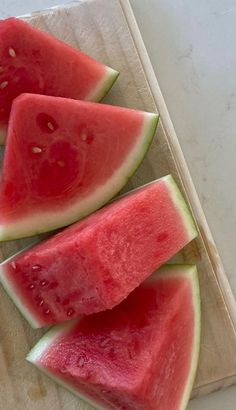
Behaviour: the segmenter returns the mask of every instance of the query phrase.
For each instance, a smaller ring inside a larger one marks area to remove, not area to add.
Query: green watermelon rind
[[[106,69],[106,73],[100,81],[95,88],[85,99],[86,101],[90,101],[99,102],[103,99],[112,87],[116,81],[119,76],[119,72],[107,66]]]
[[[183,220],[183,225],[187,232],[189,241],[193,239],[197,236],[197,230],[190,211],[176,183],[171,175],[164,176],[158,180],[165,182],[168,188],[173,200],[176,205],[178,211]],[[16,288],[14,288],[14,283],[8,280],[7,273],[4,268],[5,264],[7,265],[17,255],[13,255],[13,256],[4,261],[0,266],[0,281],[9,296],[13,301],[18,309],[29,323],[32,328],[36,329],[43,326],[36,314],[31,314],[29,309],[25,306],[25,303],[19,295],[18,297],[18,292]],[[128,193],[128,195],[133,192],[140,189],[140,187]],[[148,185],[157,182],[153,181],[150,183],[146,185]],[[27,249],[23,249],[20,253],[25,251]]]
[[[185,410],[189,401],[193,387],[197,372],[199,360],[201,340],[201,303],[200,286],[198,272],[196,266],[192,270],[193,278],[193,294],[195,310],[195,322],[194,335],[195,343],[194,343],[190,374],[188,382],[185,388],[185,390],[180,408],[180,410]]]
[[[198,236],[198,231],[191,211],[174,178],[170,173],[168,175],[147,183],[147,184],[138,187],[127,193],[126,192],[113,200],[119,199],[127,195],[127,194],[131,194],[138,190],[143,188],[156,182],[161,181],[165,182],[170,195],[172,200],[175,205],[180,216],[183,222],[183,225],[187,232],[189,242]]]
[[[3,267],[12,261],[11,260],[15,258],[17,253],[0,264],[0,282],[9,296],[13,301],[18,309],[22,314],[34,330],[43,326],[40,320],[35,313],[31,315],[30,309],[26,308],[24,300],[18,295],[18,290],[14,287],[14,283],[8,279],[7,270]],[[188,233],[188,237],[189,241],[193,239],[197,236],[197,230],[190,211],[176,183],[171,175],[164,176],[158,180],[165,182],[169,190],[173,200],[177,208],[179,213],[183,220],[183,224],[184,228]],[[129,191],[128,195],[140,189],[140,187],[130,192]],[[147,185],[155,183],[157,181],[153,181]],[[19,253],[24,252],[27,248],[19,252]]]
[[[188,205],[172,175],[169,175],[165,177],[168,183],[171,196],[181,216],[187,231],[188,235],[189,241],[195,238],[198,234],[198,232],[191,212]]]
[[[42,326],[40,322],[35,318],[35,314],[34,316],[30,314],[30,309],[28,309],[18,296],[17,293],[17,289],[15,289],[12,283],[12,282],[7,279],[7,272],[5,272],[4,266],[4,262],[8,262],[16,256],[16,254],[5,261],[1,264],[0,265],[0,282],[9,297],[14,303],[18,310],[23,316],[34,330]]]
[[[95,88],[85,99],[87,101],[100,102],[106,95],[112,87],[116,81],[120,73],[117,71],[107,66],[106,67],[106,72],[100,81]],[[0,146],[1,146],[5,145],[7,134],[7,125],[2,125],[4,126],[0,126]]]
[[[168,264],[161,267],[158,271],[158,276],[163,274],[164,279],[165,278],[172,275],[172,270],[176,273],[176,277],[180,273],[180,276],[191,277],[192,287],[193,303],[195,315],[194,340],[193,347],[193,351],[191,365],[191,369],[189,373],[189,377],[185,387],[185,389],[180,406],[178,410],[185,410],[189,401],[193,387],[196,376],[198,365],[200,352],[201,336],[201,303],[200,286],[198,273],[196,265],[177,264]]]
[[[98,404],[90,399],[84,396],[75,389],[72,388],[70,384],[57,377],[53,375],[39,364],[37,360],[48,346],[52,343],[59,337],[65,336],[70,330],[73,326],[75,322],[78,323],[78,319],[75,319],[68,322],[64,323],[51,327],[49,331],[47,331],[45,335],[39,340],[31,350],[27,356],[26,360],[37,367],[39,370],[56,383],[70,392],[85,403],[89,405],[93,408],[97,410],[104,410],[104,406],[102,407],[98,406]]]
[[[195,265],[176,265],[165,265],[152,275],[148,280],[152,281],[161,276],[165,279],[169,277],[177,276],[181,277],[182,276],[187,277],[191,281],[194,311],[194,319],[195,323],[194,330],[194,334],[193,351],[191,363],[188,380],[186,384],[180,406],[178,410],[185,410],[189,400],[195,379],[196,375],[199,358],[201,335],[201,309],[200,288],[197,269]],[[39,364],[38,360],[44,352],[56,339],[66,335],[78,320],[74,320],[54,326],[39,340],[27,355],[26,360],[34,365],[52,380],[68,390],[73,394],[96,409],[101,410],[105,407],[98,407],[97,403],[80,394],[77,390],[72,388],[69,384],[64,382],[60,378],[53,375]]]
[[[73,205],[68,206],[67,210],[56,212],[54,208],[50,213],[45,211],[37,215],[35,214],[28,217],[23,217],[19,220],[0,225],[0,242],[13,240],[37,235],[67,226],[87,216],[103,206],[121,190],[138,168],[145,156],[154,137],[158,122],[159,114],[143,112],[144,122],[142,129],[135,145],[125,161],[109,180],[81,202],[79,207],[75,197]]]

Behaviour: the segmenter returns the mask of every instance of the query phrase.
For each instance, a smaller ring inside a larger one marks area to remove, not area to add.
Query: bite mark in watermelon
[[[83,314],[89,314],[112,308],[119,303],[148,276],[169,259],[197,235],[196,229],[192,217],[182,196],[172,177],[168,176],[151,183],[115,201],[89,217],[75,224],[47,240],[3,262],[0,267],[0,280],[22,313],[33,327],[39,327],[68,320]]]
[[[23,94],[13,102],[9,125],[8,140],[4,157],[2,181],[0,191],[0,241],[15,239],[33,235],[68,225],[96,210],[118,193],[139,165],[148,149],[155,133],[158,115],[119,107],[56,97],[43,96],[31,94]]]
[[[111,87],[118,76],[118,72],[104,65],[47,33],[40,31],[24,21],[16,18],[10,18],[5,20],[0,20],[0,143],[5,143],[6,130],[12,102],[19,95],[26,92],[93,101],[99,101]]]
[[[26,358],[55,381],[95,407],[100,409],[149,410],[182,410],[186,409],[192,388],[196,372],[198,360],[200,343],[200,301],[199,286],[196,267],[184,265],[169,265],[154,274],[139,287],[130,294],[127,299],[110,311],[99,313],[74,321],[54,327],[38,342]]]

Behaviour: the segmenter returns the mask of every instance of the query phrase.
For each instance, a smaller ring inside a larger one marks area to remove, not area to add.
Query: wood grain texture
[[[202,299],[202,338],[199,368],[193,395],[205,394],[236,382],[236,338],[234,328],[236,324],[236,313],[235,303],[217,251],[205,219],[163,98],[149,60],[129,4],[127,0],[84,0],[65,7],[55,8],[24,17],[33,25],[51,33],[76,47],[80,48],[92,56],[120,71],[120,77],[104,102],[150,111],[159,111],[161,118],[156,137],[146,158],[135,175],[126,187],[125,191],[171,172],[178,181],[190,204],[200,232],[198,239],[194,241],[178,256],[178,260],[197,264],[200,276]],[[76,410],[85,410],[90,408],[42,375],[24,360],[28,351],[44,331],[32,331],[1,288],[0,290],[0,307],[1,311],[0,324],[0,404],[0,408],[7,410]],[[6,258],[32,241],[32,239],[6,243],[1,246],[1,257]]]

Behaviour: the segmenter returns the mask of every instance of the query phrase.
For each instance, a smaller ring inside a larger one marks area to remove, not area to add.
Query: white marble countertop
[[[235,295],[236,295],[236,273],[233,268],[236,263],[236,159],[236,17],[236,0],[230,0],[146,0],[131,0],[136,17],[174,124],[207,218],[222,258]],[[236,410],[236,386],[191,402],[188,410]],[[18,15],[63,3],[63,0],[1,0],[0,17]]]

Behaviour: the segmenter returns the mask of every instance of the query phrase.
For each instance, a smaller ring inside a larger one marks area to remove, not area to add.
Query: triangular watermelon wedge
[[[186,409],[192,388],[196,372],[198,360],[200,343],[200,298],[197,271],[195,266],[179,265],[170,265],[164,267],[158,272],[154,274],[138,288],[128,296],[126,300],[112,310],[86,317],[78,321],[74,321],[54,327],[40,340],[26,358],[55,381],[98,409],[153,410],[182,410]]]
[[[158,118],[157,114],[152,114],[124,108],[55,97],[42,96],[31,94],[24,94],[15,99],[13,104],[11,114],[3,167],[3,174],[0,193],[0,241],[15,239],[33,235],[58,228],[72,223],[99,208],[120,191],[139,165],[148,149],[155,132]]]
[[[131,192],[86,218],[69,227],[63,231],[29,249],[25,250],[5,261],[0,266],[0,281],[19,309],[31,325],[35,328],[63,322],[82,315],[87,315],[112,308],[118,304],[144,280],[182,248],[198,235],[190,213],[178,188],[171,176],[167,176]]]
[[[111,87],[118,76],[118,72],[100,63],[78,50],[68,45],[47,33],[40,31],[21,19],[13,18],[0,21],[0,144],[5,142],[6,130],[11,106],[13,99],[22,93],[26,92],[94,101],[100,101]]]

